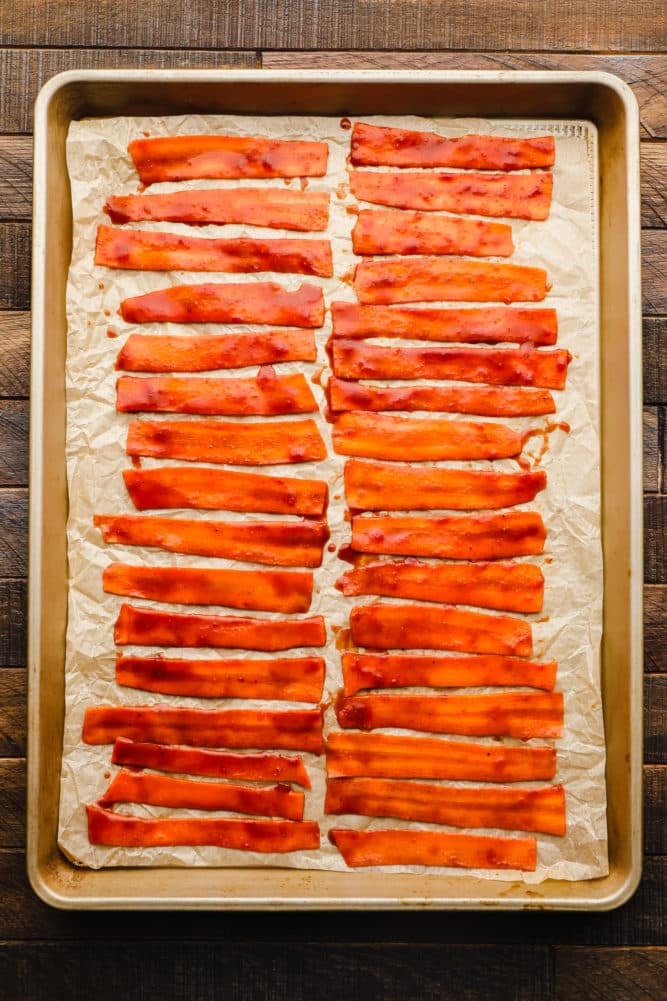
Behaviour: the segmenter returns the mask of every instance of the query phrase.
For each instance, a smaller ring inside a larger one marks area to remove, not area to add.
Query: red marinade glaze
[[[195,372],[239,368],[254,365],[267,365],[279,362],[296,360],[313,361],[317,355],[314,337],[310,331],[273,331],[259,334],[184,335],[131,334],[117,356],[116,368],[125,371],[162,373],[169,372]]]
[[[256,378],[235,378],[164,376],[143,377],[121,376],[116,384],[116,409],[120,412],[134,413],[138,412],[183,413],[198,415],[246,416],[251,415],[270,416],[317,412],[318,406],[303,373],[287,374],[276,374],[271,366],[262,366]]]
[[[386,210],[361,210],[352,233],[353,252],[358,255],[423,254],[439,254],[481,257],[495,256],[509,257],[514,250],[511,227],[504,223],[456,218],[426,213]]]
[[[481,869],[513,869],[519,871],[535,871],[537,862],[537,844],[535,838],[512,838],[453,833],[444,831],[386,828],[378,830],[364,830],[332,828],[329,833],[329,839],[339,850],[346,864],[353,868],[384,865],[411,865]]]

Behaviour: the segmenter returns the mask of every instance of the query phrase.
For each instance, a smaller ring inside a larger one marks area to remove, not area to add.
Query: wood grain
[[[665,228],[667,224],[667,143],[642,142],[640,147],[641,153],[641,186],[642,226],[649,228]],[[667,103],[667,98],[662,97]]]
[[[644,824],[644,849],[647,854],[663,855],[667,854],[667,826],[665,822],[665,806],[667,802],[667,765],[663,764],[658,766],[645,766],[644,771],[644,801],[645,805]]]
[[[2,222],[0,226],[0,309],[28,309],[30,304],[31,227],[29,223],[19,222]]]
[[[646,763],[655,764],[665,763],[667,759],[667,675],[645,675],[645,724],[644,759]]]
[[[29,408],[26,400],[0,400],[0,487],[11,486],[9,487],[28,486],[28,440]]]
[[[24,577],[27,573],[27,537],[28,515],[28,500],[27,489],[1,489],[0,494],[0,524],[2,528],[0,535],[0,577]]]
[[[646,672],[667,672],[667,584],[662,583],[657,585],[646,585],[644,589],[644,626],[645,668]]]
[[[645,582],[653,584],[661,583],[667,581],[667,570],[665,540],[667,525],[667,495],[650,495],[645,495],[644,504]]]
[[[643,324],[644,376],[644,403],[649,404],[667,404],[667,315],[657,317],[646,317]]]
[[[659,230],[644,230],[642,234],[642,271],[643,313],[647,315],[658,315],[667,314],[667,283],[664,278],[667,273],[667,229]]]
[[[643,411],[643,455],[644,459],[643,480],[643,489],[645,493],[657,493],[660,485],[660,458],[659,435],[659,412],[657,407],[645,407]]]
[[[29,392],[30,370],[30,313],[26,311],[0,311],[0,397],[27,397]]]
[[[556,948],[554,952],[555,990],[555,1001],[570,1001],[574,997],[594,999],[598,1001],[622,1001],[640,998],[644,1001],[661,1001],[664,997],[664,986],[667,981],[667,952],[662,949],[641,950],[633,949],[598,949],[592,956],[590,950],[576,948],[565,950]]]
[[[27,581],[23,579],[0,579],[0,667],[21,667],[26,665],[27,601]]]
[[[14,668],[0,667],[0,759],[19,757],[26,754],[26,697],[27,693],[26,678],[26,672],[24,668]],[[22,810],[25,804],[21,804]]]
[[[25,841],[25,759],[6,759],[0,758],[0,816],[3,820],[0,824],[0,847],[21,847]]]

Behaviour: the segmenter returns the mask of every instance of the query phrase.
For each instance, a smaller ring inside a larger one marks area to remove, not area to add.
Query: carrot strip
[[[215,189],[176,191],[164,194],[109,196],[103,209],[115,224],[135,221],[166,221],[196,224],[245,224],[301,231],[321,231],[327,228],[329,209],[329,195],[324,192],[306,192],[286,189],[257,188]]]
[[[349,507],[354,510],[417,510],[442,509],[469,510],[503,508],[532,501],[537,493],[546,488],[546,475],[543,470],[523,471],[505,473],[492,470],[469,470],[407,466],[399,469],[393,464],[369,463],[351,459],[345,463],[345,492]]]
[[[255,659],[199,660],[157,657],[143,658],[119,655],[116,666],[116,680],[119,685],[167,694],[203,697],[207,698],[232,697],[317,703],[321,697],[324,680],[324,660],[318,657]]]
[[[129,425],[126,449],[129,455],[245,465],[266,465],[315,461],[326,458],[326,447],[314,420],[282,421],[246,424],[220,421],[134,421]]]
[[[512,616],[496,615],[463,610],[455,606],[397,605],[381,603],[353,607],[350,614],[351,635],[354,645],[384,650],[409,648],[445,650],[475,653],[489,653],[525,657],[532,656],[532,631],[530,623]]]
[[[149,185],[158,181],[173,181],[203,178],[253,178],[323,176],[327,169],[328,147],[325,142],[317,142],[242,136],[208,135],[189,135],[170,137],[152,137],[133,139],[127,147],[143,184]]]
[[[178,285],[128,298],[121,302],[120,313],[125,321],[133,323],[164,322],[187,323],[249,323],[310,328],[322,326],[324,318],[323,290],[316,286],[304,284],[294,291],[288,291],[276,283],[260,282],[249,285],[245,283]]]
[[[427,411],[461,413],[485,416],[501,416],[506,417],[540,415],[554,413],[556,409],[552,395],[546,390],[503,387],[448,385],[444,386],[424,385],[396,386],[378,386],[344,381],[332,376],[327,383],[327,395],[332,412],[351,411]]]
[[[277,362],[298,360],[313,361],[316,357],[316,346],[312,332],[294,331],[272,331],[259,334],[187,335],[154,335],[132,334],[128,338],[117,356],[116,369],[139,372],[194,372],[272,364]]]
[[[339,454],[390,460],[450,460],[506,458],[520,454],[523,445],[520,434],[500,423],[439,419],[418,419],[353,412],[343,414],[336,421],[333,431],[333,448]]]
[[[324,619],[320,616],[297,620],[281,620],[166,612],[123,604],[114,628],[114,641],[118,646],[128,645],[174,647],[206,647],[269,651],[278,651],[298,647],[323,647],[326,641]],[[175,593],[165,592],[160,586],[165,578],[161,575],[148,573],[151,569],[170,570],[175,568],[139,568],[149,578],[153,578],[156,587],[136,588],[137,596],[155,600],[187,602],[183,598],[195,598],[202,604],[207,603],[207,593],[182,593],[175,574]]]
[[[247,786],[229,783],[205,782],[162,775],[147,774],[121,769],[98,802],[100,806],[111,806],[117,803],[138,803],[167,807],[206,810],[226,810],[249,814],[258,814],[295,820],[303,820],[304,794],[283,784],[270,787]]]
[[[352,829],[334,828],[329,831],[329,839],[338,848],[346,863],[351,868],[386,865],[416,865],[481,869],[511,869],[521,871],[534,871],[537,863],[537,847],[535,838],[508,838],[411,829],[390,829],[359,831]]]
[[[516,301],[538,301],[544,299],[548,289],[546,272],[541,268],[505,263],[493,263],[485,261],[453,260],[436,257],[415,257],[363,261],[355,267],[353,284],[360,302],[374,304],[445,300],[482,302],[493,301],[509,303]]]
[[[345,596],[375,595],[468,605],[515,612],[540,612],[543,603],[544,579],[540,568],[530,563],[490,562],[433,564],[414,562],[382,561],[354,568],[343,574],[335,585]]]
[[[238,239],[197,237],[175,233],[117,229],[101,224],[98,229],[94,261],[97,265],[118,269],[150,271],[175,271],[243,273],[270,272],[294,273],[330,277],[333,273],[330,242],[325,240],[236,238]]]
[[[323,481],[269,476],[251,473],[196,467],[160,467],[151,469],[123,469],[124,482],[133,503],[140,510],[155,508],[186,508],[276,513],[323,517],[326,509],[328,494],[327,484]]]
[[[438,216],[416,212],[400,212],[380,210],[362,210],[359,214],[352,233],[353,253],[361,255],[416,254],[453,254],[479,257],[492,256],[510,257],[514,249],[511,228],[508,224]]]
[[[543,553],[546,531],[541,517],[537,512],[519,511],[499,513],[489,513],[461,516],[372,516],[354,517],[352,523],[352,548],[360,552],[473,560],[495,560],[505,557]]]
[[[549,167],[555,163],[555,143],[552,135],[524,138],[471,134],[460,137],[445,137],[433,132],[418,131],[355,122],[351,138],[351,163],[356,165],[412,167],[427,167],[446,166],[487,170],[515,170],[533,167]]]
[[[530,831],[563,836],[565,832],[565,800],[563,786],[522,789],[499,787],[455,787],[410,781],[372,778],[342,778],[328,781],[324,812],[331,814],[360,814],[366,816],[394,817],[403,819],[445,824],[457,827],[475,827]]]
[[[327,739],[326,754],[327,773],[330,778],[363,776],[372,777],[445,779],[464,781],[513,782],[553,779],[556,771],[556,749],[546,746],[534,747],[508,746],[385,734],[332,731]]]
[[[345,695],[353,695],[360,690],[378,688],[395,688],[418,686],[439,688],[460,687],[524,686],[550,691],[554,689],[557,667],[556,662],[538,663],[519,658],[490,655],[452,656],[423,656],[395,654],[374,654],[344,653],[342,659]]]
[[[374,694],[339,699],[336,708],[338,723],[344,728],[370,730],[385,727],[392,727],[437,733],[477,736],[503,736],[526,740],[534,737],[557,738],[562,735],[563,719],[563,693],[545,693],[512,693],[457,695]]]
[[[237,753],[134,741],[121,737],[115,740],[111,761],[115,764],[152,768],[161,771],[186,773],[210,777],[293,782],[308,789],[312,786],[301,757],[267,753]]]
[[[322,752],[322,715],[319,709],[281,711],[260,709],[240,709],[210,710],[154,705],[150,706],[96,706],[88,708],[85,713],[82,738],[85,743],[97,745],[112,743],[119,737],[159,743],[178,744],[186,743],[196,747],[269,748]]]
[[[212,415],[280,415],[318,411],[318,406],[303,373],[276,375],[267,365],[256,378],[233,379],[161,376],[141,378],[126,376],[118,378],[116,409],[121,412],[149,411]]]

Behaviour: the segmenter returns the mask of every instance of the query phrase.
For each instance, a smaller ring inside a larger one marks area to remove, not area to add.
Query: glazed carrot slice
[[[324,192],[307,192],[276,188],[256,188],[247,188],[174,191],[164,194],[109,196],[104,207],[112,222],[120,224],[133,221],[168,221],[195,224],[244,224],[301,231],[317,231],[327,229],[330,196]]]
[[[538,301],[544,299],[548,290],[546,272],[541,268],[505,263],[493,263],[485,261],[453,260],[436,257],[397,258],[363,261],[355,267],[353,283],[360,302],[374,304],[445,300],[481,302],[492,301],[509,303],[516,301]]]
[[[119,803],[139,803],[158,806],[205,810],[226,810],[249,814],[257,814],[296,820],[303,820],[304,794],[283,784],[270,787],[248,786],[230,783],[205,782],[162,775],[147,774],[121,769],[98,802],[100,806],[107,807]]]
[[[85,713],[82,738],[86,744],[111,744],[119,737],[158,743],[179,744],[186,743],[196,747],[269,748],[322,752],[322,715],[319,709],[297,710],[235,709],[213,710],[154,705],[150,706],[96,706],[88,708]]]
[[[325,481],[270,476],[259,474],[199,467],[159,467],[151,469],[127,469],[123,471],[125,485],[135,507],[141,510],[156,508],[186,508],[276,513],[323,517],[327,506],[328,489]]]
[[[135,741],[120,737],[115,741],[111,761],[115,764],[212,777],[292,782],[309,789],[312,785],[301,757],[267,753],[237,753]]]
[[[363,776],[372,777],[446,779],[464,781],[511,782],[553,779],[556,769],[556,752],[554,748],[543,746],[536,747],[508,746],[496,744],[478,744],[465,741],[449,741],[441,739],[360,732],[332,731],[327,739],[326,754],[327,773],[330,778]]]
[[[166,612],[123,604],[114,628],[114,641],[118,646],[128,645],[174,647],[198,647],[231,648],[264,651],[276,651],[299,647],[322,647],[326,641],[324,619],[320,616],[297,620],[282,620]],[[144,571],[148,580],[153,580],[154,587],[136,588],[137,596],[157,600],[185,601],[175,574],[167,575],[167,587],[170,577],[174,578],[174,593],[160,587],[166,577],[150,572],[152,570],[175,570],[180,572],[182,568],[136,568]],[[184,598],[193,597],[206,604],[206,593],[190,594]]]
[[[505,386],[535,386],[540,388],[563,389],[571,356],[567,350],[539,351],[530,346],[513,349],[481,347],[443,347],[411,348],[373,345],[352,340],[334,339],[332,350],[332,366],[335,376],[347,379],[445,379]]]
[[[116,680],[119,685],[167,694],[212,698],[231,697],[318,703],[321,696],[324,679],[324,661],[318,657],[254,659],[200,660],[157,657],[143,658],[119,655],[116,665]]]
[[[350,614],[350,626],[353,643],[358,646],[379,649],[432,649],[476,653],[490,653],[524,657],[532,656],[532,630],[529,622],[512,616],[496,615],[463,610],[455,606],[397,605],[381,603],[353,607]]]
[[[526,740],[534,737],[557,738],[562,735],[563,719],[563,693],[522,693],[455,695],[375,694],[339,699],[336,708],[338,723],[344,728],[368,730],[384,727],[392,727],[437,733],[476,736],[503,736]]]
[[[258,282],[250,286],[246,283],[178,285],[128,298],[121,302],[120,312],[123,319],[132,323],[166,322],[185,323],[249,323],[310,328],[322,326],[324,318],[323,290],[316,286],[304,284],[294,291],[289,291],[276,283]]]
[[[266,365],[278,362],[299,360],[312,361],[316,359],[316,347],[314,337],[310,331],[273,331],[259,334],[187,335],[154,335],[132,334],[128,338],[117,356],[116,369],[139,372],[194,372],[246,367],[253,365]]]
[[[479,257],[492,256],[510,257],[513,251],[512,231],[510,225],[479,220],[471,220],[414,212],[401,212],[378,210],[362,210],[359,214],[352,233],[353,253],[361,255],[416,254],[453,254]]]
[[[262,820],[211,817],[197,818],[141,818],[108,811],[94,805],[87,805],[88,839],[93,844],[123,847],[160,847],[180,845],[202,846],[206,845],[264,853],[284,853],[300,850],[320,848],[319,825],[313,821]]]
[[[537,863],[537,847],[535,838],[508,838],[415,829],[390,829],[359,831],[352,829],[334,828],[329,831],[329,839],[338,848],[346,863],[350,868],[387,865],[415,865],[480,869],[511,869],[519,871],[534,871]]]
[[[352,523],[352,547],[355,551],[396,555],[423,556],[469,560],[494,560],[512,556],[537,554],[543,552],[546,532],[541,516],[536,512],[511,511],[498,514],[483,513],[467,516],[372,516],[354,517]]]
[[[459,827],[477,827],[541,832],[561,836],[565,834],[565,800],[563,786],[557,786],[523,789],[499,787],[457,787],[401,780],[370,778],[343,778],[328,780],[324,811],[330,814],[360,814],[364,816],[394,817],[403,819],[444,824]]]
[[[129,455],[245,465],[266,465],[315,461],[326,458],[326,448],[315,421],[309,420],[282,421],[246,424],[218,421],[132,421],[129,426],[126,449]]]
[[[351,171],[350,176],[352,193],[360,200],[402,209],[426,211],[442,210],[458,214],[474,214],[495,217],[514,218],[540,221],[548,218],[553,190],[553,174],[538,172],[522,175],[482,174],[446,172],[432,173],[403,171],[397,172]]]
[[[174,233],[118,229],[101,224],[98,228],[94,264],[111,268],[148,271],[175,271],[244,273],[275,272],[330,276],[333,272],[330,243],[325,240],[240,238],[236,239],[196,237]]]
[[[518,455],[523,447],[520,434],[500,423],[439,419],[419,419],[354,412],[342,414],[336,421],[333,431],[333,448],[339,454],[390,460],[449,460],[505,458]]]
[[[345,492],[348,505],[352,510],[430,510],[439,509],[472,510],[502,508],[532,501],[536,495],[546,487],[546,473],[542,470],[522,471],[507,473],[490,470],[470,470],[408,466],[397,468],[394,464],[362,462],[351,458],[345,465]]]
[[[515,170],[533,167],[549,167],[555,163],[555,143],[552,135],[525,138],[471,134],[460,137],[446,137],[433,132],[411,130],[355,122],[352,133],[350,161],[356,165],[414,167],[428,167],[445,166],[489,170]]]
[[[128,151],[143,183],[148,185],[158,181],[173,181],[200,178],[252,178],[322,176],[327,172],[328,145],[324,142],[317,142],[242,136],[210,135],[186,135],[188,136],[138,138],[129,142]]]
[[[335,585],[346,597],[368,594],[446,603],[472,605],[499,610],[522,612],[540,612],[543,603],[544,579],[540,568],[532,564],[501,561],[491,562],[433,564],[414,562],[382,561],[354,568],[343,574]]]
[[[318,411],[317,403],[303,374],[277,374],[266,365],[256,378],[223,379],[219,378],[163,376],[141,378],[126,376],[118,378],[116,409],[120,412],[173,412],[210,415],[280,415]]]
[[[456,385],[438,386],[421,384],[406,386],[399,385],[379,386],[343,380],[331,376],[326,388],[330,408],[334,412],[351,411],[418,411],[462,413],[483,416],[499,416],[506,417],[540,415],[554,413],[556,409],[554,399],[548,391],[540,389],[517,389],[505,386],[499,387]]]

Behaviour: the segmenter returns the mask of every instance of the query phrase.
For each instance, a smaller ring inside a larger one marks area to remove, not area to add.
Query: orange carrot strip
[[[354,645],[379,649],[441,649],[461,652],[502,654],[524,657],[532,656],[532,631],[530,623],[512,616],[496,615],[463,610],[455,606],[397,605],[382,603],[354,607],[350,614],[351,635]]]
[[[562,736],[563,718],[563,693],[532,693],[511,693],[459,695],[372,694],[339,699],[336,708],[338,723],[344,728],[370,730],[385,727],[392,727],[437,733],[477,736],[505,736],[525,740],[535,737],[556,738]]]
[[[140,803],[158,806],[207,810],[226,810],[249,814],[258,814],[295,820],[303,820],[304,794],[283,784],[270,787],[245,786],[231,783],[205,782],[162,775],[146,774],[123,769],[116,775],[99,801],[100,806],[109,806],[119,803]]]
[[[118,370],[149,372],[194,372],[246,367],[254,364],[265,365],[283,361],[301,360],[312,361],[316,359],[316,347],[312,332],[296,331],[272,331],[260,334],[186,335],[152,335],[134,334],[129,336],[117,357],[116,366]]]
[[[318,703],[321,696],[324,679],[324,660],[318,657],[255,659],[200,660],[157,657],[143,658],[119,655],[116,666],[116,680],[119,685],[167,694],[206,697],[204,698],[231,697]]]
[[[523,471],[505,473],[492,470],[467,470],[408,466],[397,468],[394,464],[368,463],[350,459],[345,464],[345,494],[350,509],[367,510],[418,510],[441,509],[469,510],[503,508],[532,501],[537,494],[546,487],[546,475],[543,470]]]
[[[520,454],[523,440],[519,434],[506,426],[498,423],[440,419],[418,419],[353,412],[343,414],[336,421],[333,431],[333,447],[339,454],[390,460],[437,460],[490,459],[511,457]]]
[[[479,257],[492,256],[511,256],[513,251],[512,232],[510,225],[479,220],[471,220],[414,212],[401,212],[378,210],[362,210],[359,214],[352,233],[353,251],[359,255],[420,254],[453,254]]]
[[[301,757],[267,753],[237,753],[134,741],[121,737],[115,741],[111,759],[114,764],[153,768],[161,771],[186,773],[210,777],[293,782],[308,789],[312,786]]]
[[[229,648],[264,651],[276,651],[299,647],[322,647],[326,641],[324,619],[320,616],[297,620],[282,620],[180,613],[140,608],[123,603],[114,630],[114,641],[118,646],[128,645],[174,647],[200,647]],[[207,593],[183,593],[176,580],[173,595],[159,586],[165,578],[160,575],[149,575],[155,577],[155,588],[145,587],[138,596],[155,600],[187,602],[183,598],[195,598],[200,603],[206,603]],[[171,570],[175,568],[140,568],[146,573],[152,569]],[[179,575],[182,568],[177,568]]]
[[[120,412],[149,411],[212,415],[280,415],[318,411],[318,407],[304,374],[276,374],[267,365],[256,378],[234,379],[162,376],[141,378],[126,376],[118,378],[116,409]]]
[[[271,476],[244,472],[196,467],[159,467],[151,469],[127,469],[123,471],[125,485],[135,507],[141,510],[155,508],[186,508],[276,513],[323,517],[326,509],[328,494],[327,484],[323,481]]]
[[[452,825],[458,827],[480,827],[541,832],[561,836],[565,834],[565,802],[563,786],[522,789],[499,787],[456,787],[410,781],[372,778],[342,778],[328,781],[324,812],[331,814],[360,814],[366,816],[394,817],[404,819]]]
[[[329,839],[339,850],[346,864],[351,868],[386,865],[416,865],[481,869],[511,869],[519,871],[534,871],[537,863],[537,847],[535,838],[507,838],[411,829],[390,829],[359,831],[352,829],[334,828],[329,831]]]
[[[243,273],[270,272],[296,273],[330,277],[333,273],[330,242],[325,240],[239,238],[235,239],[200,237],[172,233],[117,229],[101,224],[98,228],[94,264],[111,268],[148,271],[175,271]]]
[[[541,268],[505,263],[493,263],[485,261],[454,260],[437,257],[402,258],[363,261],[355,267],[353,284],[360,302],[374,304],[445,300],[487,302],[538,301],[544,299],[548,289],[546,272]]]
[[[93,844],[126,847],[160,847],[180,845],[207,845],[265,853],[279,852],[284,853],[299,850],[320,848],[319,825],[312,821],[259,820],[211,817],[199,818],[140,818],[108,811],[94,805],[87,805],[88,839]]]
[[[556,750],[550,747],[513,747],[494,744],[478,744],[465,741],[449,741],[440,739],[361,732],[332,731],[327,739],[326,754],[327,773],[330,778],[359,776],[399,778],[422,778],[498,782],[549,780],[554,777],[556,770]]]
[[[196,747],[269,748],[322,752],[322,715],[319,709],[297,710],[235,709],[213,710],[154,705],[150,706],[96,706],[88,708],[85,713],[82,740],[93,745],[113,743],[120,736],[136,740],[170,744],[186,743]]]
[[[490,655],[452,656],[442,657],[421,655],[344,653],[342,659],[345,695],[353,695],[360,690],[378,688],[395,688],[418,686],[439,688],[460,687],[526,686],[550,691],[554,689],[557,667],[556,662],[538,663],[519,658]]]
[[[296,291],[288,291],[276,283],[264,282],[250,284],[245,283],[178,285],[128,298],[121,302],[120,313],[125,321],[133,323],[164,322],[187,323],[250,323],[311,328],[321,326],[324,319],[323,291],[317,286],[302,284]]]
[[[129,426],[126,449],[129,455],[245,465],[266,465],[315,461],[326,458],[326,447],[315,422],[309,419],[289,422],[282,421],[247,424],[217,421],[132,421]]]
[[[252,178],[322,176],[327,172],[328,147],[325,142],[217,135],[186,135],[188,136],[138,138],[129,142],[128,151],[143,183],[148,185],[158,181],[172,181],[202,178]]]
[[[548,391],[541,389],[455,385],[440,386],[428,385],[404,385],[380,386],[344,381],[332,376],[328,382],[326,391],[332,412],[351,411],[427,411],[461,413],[485,416],[501,416],[506,417],[540,415],[554,413],[556,409],[554,399]]]
[[[328,222],[329,196],[326,192],[306,192],[275,188],[238,188],[177,191],[164,194],[109,196],[104,208],[113,223],[150,220],[180,222],[194,224],[245,224],[302,231],[325,230]]]

